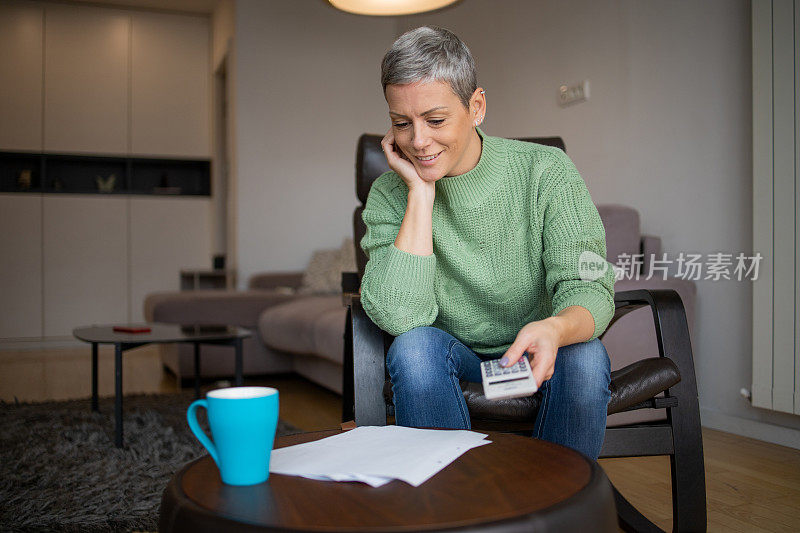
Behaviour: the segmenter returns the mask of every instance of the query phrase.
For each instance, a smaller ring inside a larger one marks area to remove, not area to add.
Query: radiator
[[[789,413],[800,414],[800,358],[797,353],[800,342],[800,307],[798,269],[800,258],[798,215],[800,200],[798,185],[798,166],[800,162],[800,104],[800,0],[752,0],[753,80],[753,249],[762,254],[761,273],[753,283],[753,369],[752,400],[753,406]]]

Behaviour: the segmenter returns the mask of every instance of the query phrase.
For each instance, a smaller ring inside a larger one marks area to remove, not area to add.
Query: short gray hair
[[[381,68],[381,81],[385,95],[387,85],[413,83],[423,81],[438,81],[447,82],[464,105],[468,108],[471,96],[477,88],[477,76],[474,60],[467,46],[452,31],[436,26],[424,26],[406,32],[397,39],[383,58]]]

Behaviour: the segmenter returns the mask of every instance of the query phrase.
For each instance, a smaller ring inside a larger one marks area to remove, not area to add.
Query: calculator
[[[481,370],[484,394],[487,399],[501,399],[528,396],[534,394],[538,388],[528,361],[527,355],[523,355],[516,364],[509,367],[500,366],[499,359],[488,360],[481,363]]]

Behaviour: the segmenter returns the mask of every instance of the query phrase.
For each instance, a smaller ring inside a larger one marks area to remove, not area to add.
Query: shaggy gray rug
[[[207,453],[188,428],[185,413],[194,396],[190,393],[126,396],[123,404],[124,448],[118,450],[113,444],[113,398],[100,400],[100,413],[91,412],[89,400],[27,404],[0,403],[0,531],[156,531],[161,494],[172,476],[181,466]],[[279,421],[278,435],[295,433],[300,430]],[[198,413],[202,425],[207,428],[202,408]]]

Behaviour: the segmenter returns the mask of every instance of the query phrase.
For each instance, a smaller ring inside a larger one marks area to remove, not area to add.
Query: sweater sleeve
[[[585,184],[574,165],[564,153],[559,151],[558,161],[544,171],[548,174],[543,181],[549,189],[542,192],[544,214],[543,227],[543,262],[545,267],[547,292],[552,301],[553,316],[568,307],[575,305],[583,307],[590,312],[594,320],[594,332],[590,340],[597,338],[605,331],[614,313],[614,270],[606,260],[605,232],[602,221]]]
[[[394,173],[386,173],[373,182],[362,216],[367,230],[360,244],[368,259],[361,285],[361,301],[368,316],[383,330],[395,336],[399,335],[414,328],[433,324],[438,314],[438,307],[435,299],[434,286],[436,255],[422,256],[408,253],[397,248],[394,244],[405,213],[405,203],[403,199],[407,194],[407,188]]]

